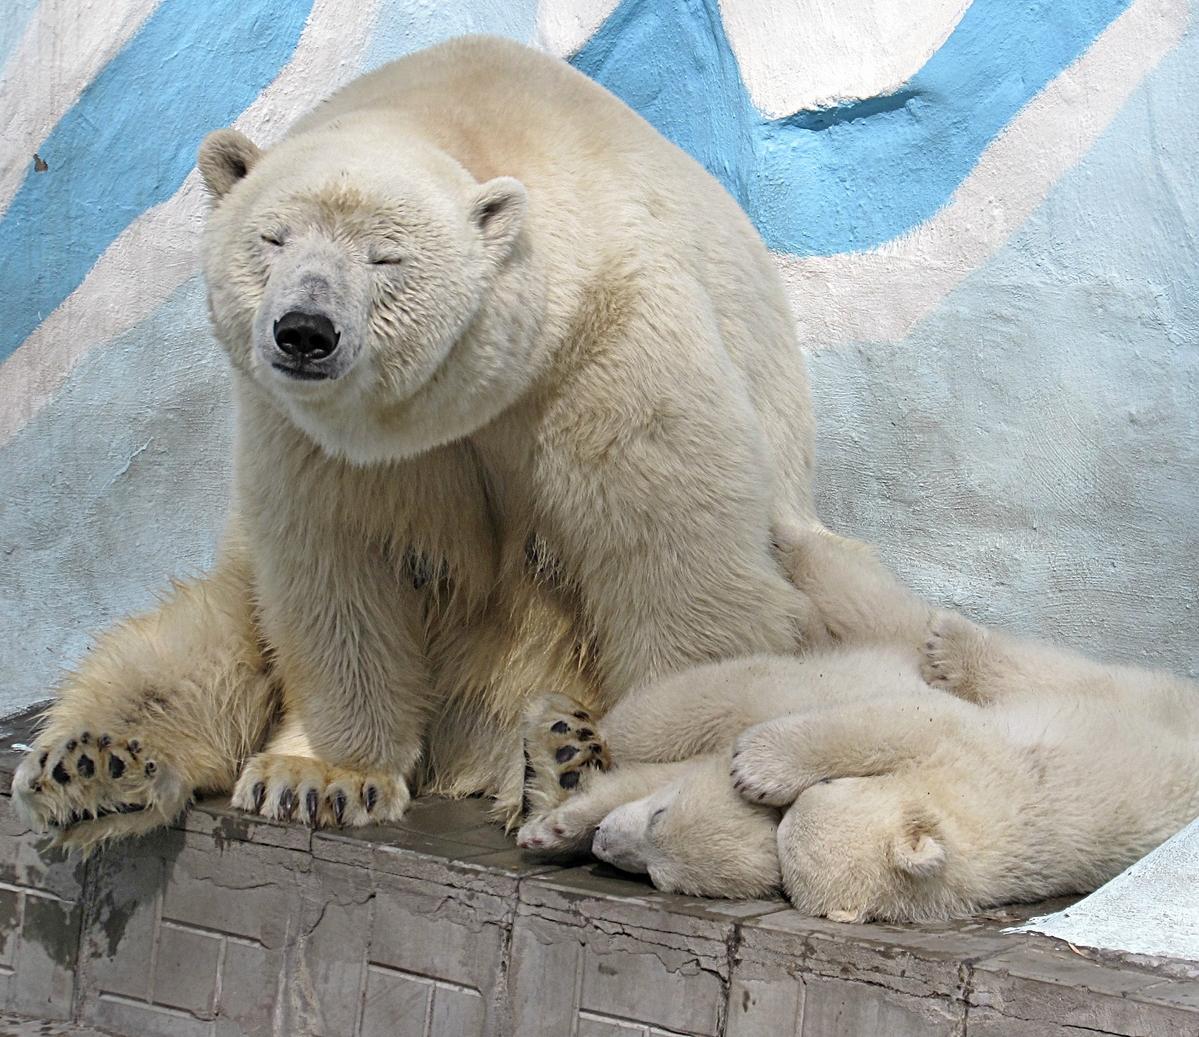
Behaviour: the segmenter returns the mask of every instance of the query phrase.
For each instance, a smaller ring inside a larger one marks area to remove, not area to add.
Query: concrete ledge
[[[111,1034],[224,1037],[245,1034],[418,1037],[646,1037],[650,1035],[864,1037],[1118,1034],[1141,1037],[1199,1033],[1199,970],[1179,962],[1094,961],[1042,937],[1002,934],[1001,927],[1045,909],[1043,904],[1003,916],[930,927],[851,926],[802,917],[780,901],[722,902],[667,895],[599,865],[552,867],[527,859],[484,819],[481,801],[421,801],[399,826],[342,833],[256,821],[215,800],[198,805],[173,829],[100,853],[86,865],[39,852],[16,818],[7,794],[13,756],[3,750],[28,736],[11,721],[0,749],[0,1012],[0,1034]]]

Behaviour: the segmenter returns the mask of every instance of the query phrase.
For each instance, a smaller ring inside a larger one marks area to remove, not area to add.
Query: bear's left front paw
[[[736,791],[745,799],[754,803],[779,807],[789,806],[811,782],[797,764],[793,737],[795,718],[788,717],[755,725],[742,734],[734,745],[730,773]]]
[[[247,761],[232,794],[232,806],[275,820],[299,820],[311,827],[359,826],[399,821],[410,802],[410,792],[402,776],[378,772],[361,772],[330,766],[314,758],[260,753]]]

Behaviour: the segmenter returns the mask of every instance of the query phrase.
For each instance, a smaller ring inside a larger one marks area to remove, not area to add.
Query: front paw
[[[594,815],[594,811],[586,808],[586,804],[577,799],[570,799],[562,806],[545,814],[526,820],[517,833],[516,839],[518,847],[539,854],[555,856],[585,853],[589,846],[598,822]]]
[[[756,725],[743,733],[736,741],[732,756],[730,774],[736,791],[744,798],[753,803],[781,807],[789,806],[811,782],[797,762],[794,736],[796,720],[792,718],[781,718]]]
[[[411,798],[407,784],[401,775],[350,770],[331,766],[313,758],[262,753],[251,758],[246,764],[234,788],[232,803],[237,808],[275,820],[297,820],[311,827],[357,827],[369,824],[395,822],[404,815]]]
[[[170,756],[143,738],[129,732],[119,733],[100,727],[65,734],[58,730],[44,734],[18,767],[11,785],[16,806],[34,833],[52,832],[56,844],[84,849],[110,838],[139,833],[172,821],[191,800],[191,786]]]
[[[985,650],[986,632],[970,621],[952,612],[944,611],[935,615],[926,632],[926,638],[921,651],[921,674],[926,683],[933,687],[971,701],[984,701],[977,676],[981,669],[979,662]]]

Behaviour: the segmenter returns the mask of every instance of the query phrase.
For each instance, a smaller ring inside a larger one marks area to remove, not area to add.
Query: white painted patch
[[[42,0],[0,75],[0,217],[6,210],[33,161],[33,155],[63,114],[73,106],[85,87],[138,30],[156,7],[160,0]]]
[[[178,192],[165,202],[144,212],[110,245],[75,291],[29,336],[0,369],[7,405],[0,413],[0,446],[9,441],[46,403],[89,349],[113,338],[145,319],[198,269],[199,241],[206,201],[198,176],[193,170]],[[278,138],[295,118],[359,72],[379,0],[360,0],[351,19],[339,0],[317,0],[291,60],[234,125],[264,145]]]
[[[618,5],[619,0],[539,0],[534,45],[559,57],[566,58],[576,53],[588,40]]]
[[[943,209],[913,231],[873,252],[814,257],[776,256],[804,345],[826,347],[861,341],[899,342],[952,290],[1009,238],[1047,196],[1054,183],[1082,158],[1151,68],[1180,41],[1188,22],[1187,0],[1138,0],[1100,35],[1093,45],[1028,104],[989,147]]]
[[[968,0],[794,0],[720,0],[725,30],[738,62],[746,86],[758,110],[771,118],[892,93],[910,78],[944,42],[970,5]]]
[[[1199,961],[1199,819],[1094,893],[1064,911],[1033,919],[1009,932],[1033,932],[1051,936],[1077,946]]]

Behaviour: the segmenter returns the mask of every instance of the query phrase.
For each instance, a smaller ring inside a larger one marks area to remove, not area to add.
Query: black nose
[[[273,330],[274,338],[278,348],[288,356],[300,361],[321,359],[330,355],[337,347],[340,336],[329,319],[323,315],[290,311],[274,323]]]

